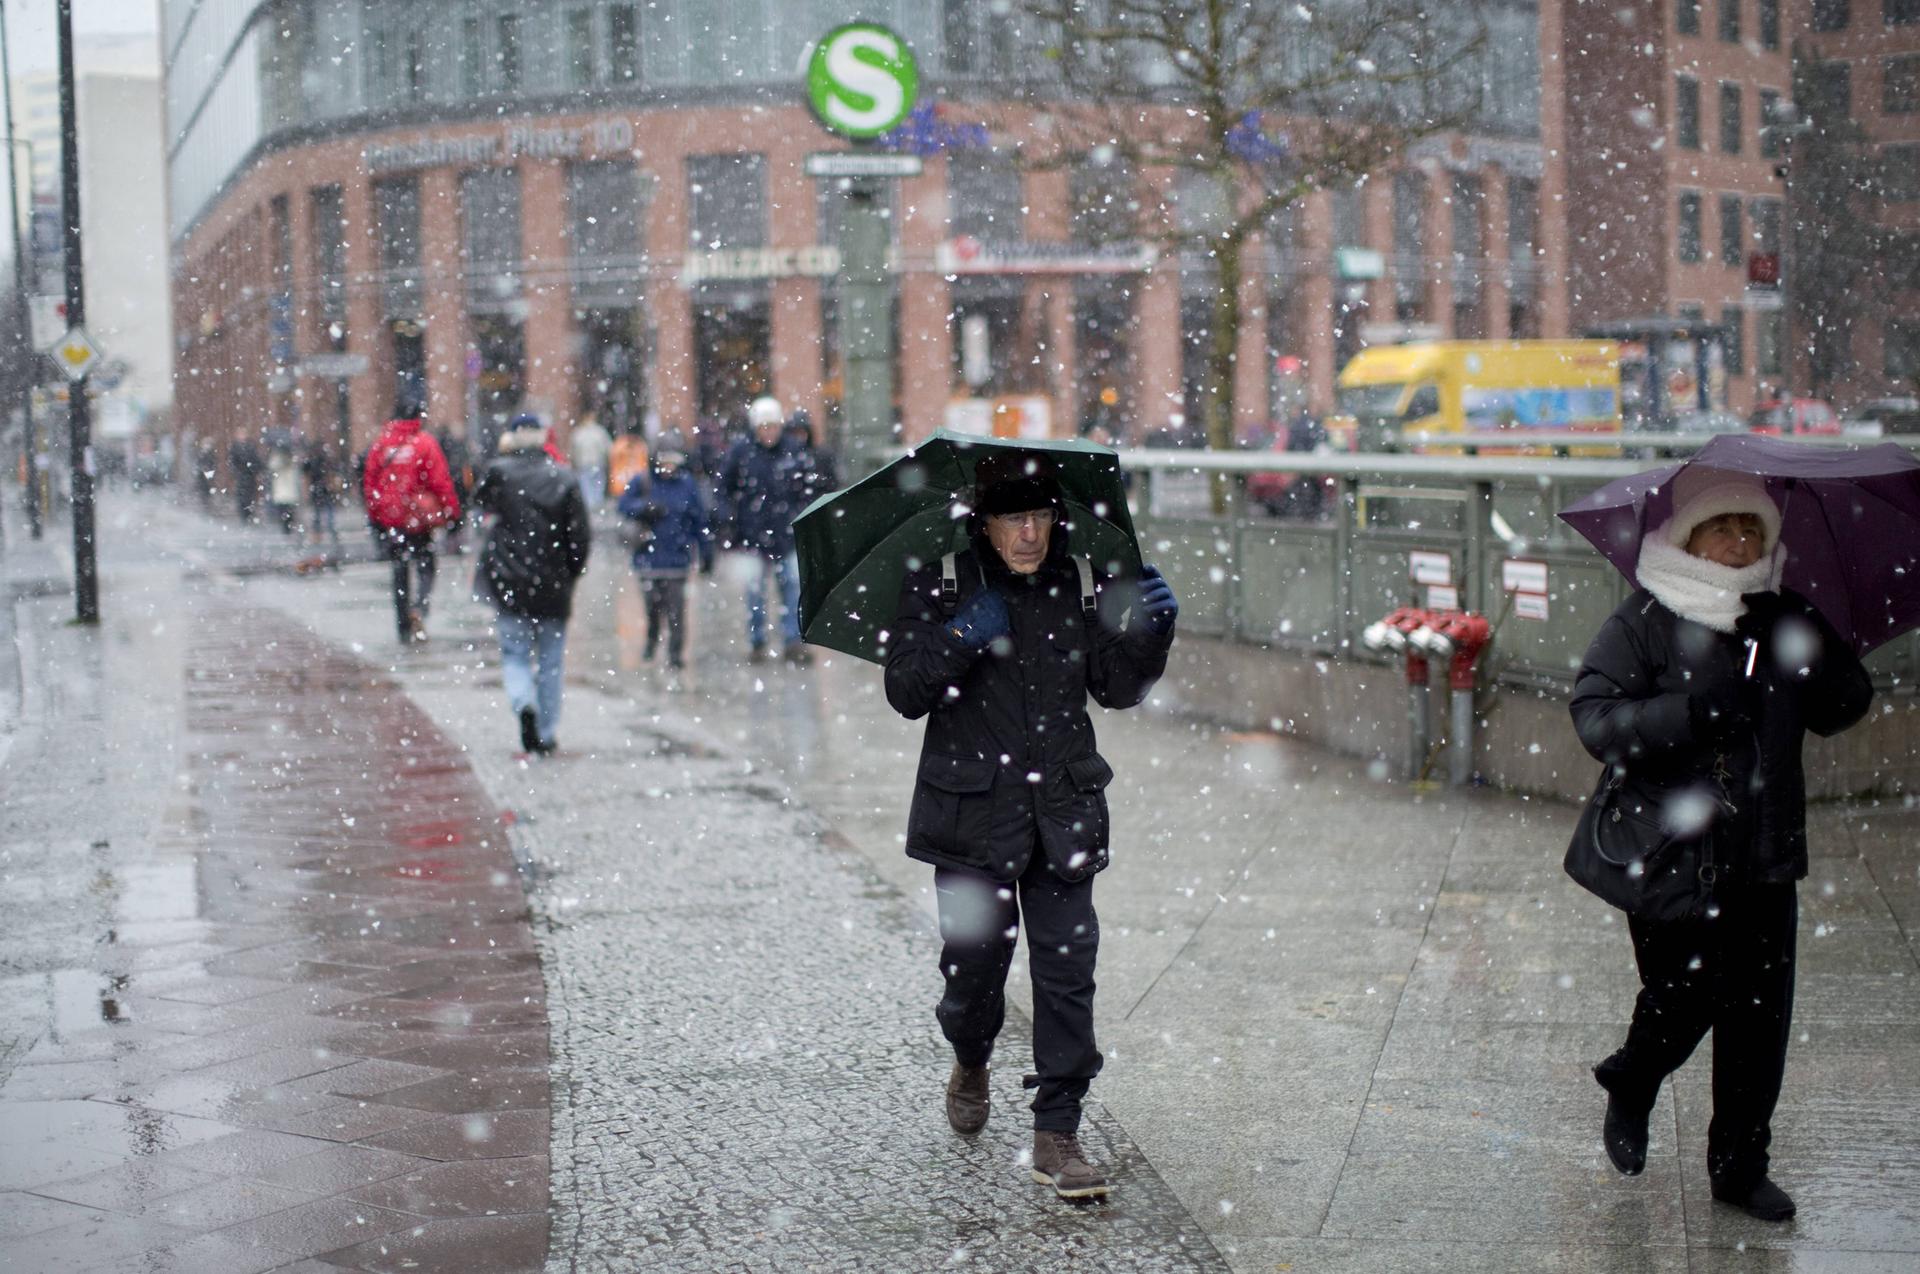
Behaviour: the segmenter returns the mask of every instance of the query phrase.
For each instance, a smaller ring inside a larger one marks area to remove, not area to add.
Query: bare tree
[[[1185,224],[1142,225],[1139,232],[1169,249],[1211,261],[1218,278],[1212,298],[1203,417],[1209,447],[1231,446],[1237,345],[1244,316],[1239,285],[1249,247],[1286,207],[1313,191],[1343,186],[1379,170],[1421,138],[1458,130],[1472,121],[1479,108],[1487,38],[1481,0],[1027,0],[1026,10],[1052,38],[1048,54],[1058,78],[1033,88],[1054,120],[1059,159],[1106,151],[1123,157],[1135,171],[1159,166],[1185,172],[1211,193],[1212,216]]]

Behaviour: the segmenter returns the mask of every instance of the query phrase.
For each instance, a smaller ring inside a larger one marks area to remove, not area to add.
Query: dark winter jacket
[[[1677,615],[1643,589],[1630,596],[1603,625],[1588,649],[1576,683],[1570,711],[1581,743],[1600,761],[1626,768],[1626,793],[1661,811],[1691,808],[1711,815],[1714,860],[1732,879],[1772,882],[1797,881],[1808,873],[1802,743],[1807,729],[1825,737],[1845,729],[1865,715],[1873,693],[1868,675],[1848,646],[1805,598],[1783,590],[1788,613],[1763,640],[1751,680],[1745,677],[1748,649],[1743,636],[1720,633]],[[1716,741],[1688,702],[1697,694],[1743,703],[1752,724]]]
[[[798,516],[818,497],[838,488],[837,465],[833,452],[813,444],[809,427],[804,424],[790,424],[783,434],[780,446],[782,454],[782,471],[789,488],[789,496],[794,516]]]
[[[591,532],[584,499],[572,471],[555,463],[538,447],[507,452],[490,463],[474,491],[474,506],[495,516],[478,564],[474,591],[503,611],[527,617],[565,620],[569,615],[574,585],[587,566]]]
[[[1005,881],[1021,876],[1037,843],[1055,874],[1077,880],[1107,866],[1110,821],[1104,791],[1113,773],[1098,751],[1086,704],[1089,695],[1104,707],[1127,708],[1140,703],[1163,672],[1172,638],[1118,625],[1137,597],[1136,586],[1095,573],[1101,620],[1091,634],[1082,619],[1078,574],[1067,554],[1064,529],[1056,529],[1048,558],[1033,576],[1016,576],[981,538],[957,557],[958,608],[983,585],[1001,592],[1011,618],[1012,640],[976,654],[953,639],[940,596],[941,568],[937,560],[910,573],[904,580],[886,657],[885,687],[890,704],[908,719],[927,718],[907,834],[907,855],[939,866],[971,868]]]
[[[770,558],[782,558],[794,548],[792,520],[800,510],[793,504],[794,488],[790,458],[778,443],[770,447],[760,445],[757,440],[748,439],[738,443],[728,455],[721,477],[721,493],[727,504],[733,547],[753,549]]]
[[[649,578],[686,576],[697,560],[703,570],[710,570],[714,559],[709,514],[697,481],[682,468],[670,474],[637,475],[630,480],[617,505],[620,516],[647,524],[652,532],[651,539],[631,556],[634,571]]]

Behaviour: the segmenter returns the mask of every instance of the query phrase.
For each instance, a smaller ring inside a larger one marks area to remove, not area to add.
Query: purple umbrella
[[[1689,461],[1610,482],[1559,513],[1634,584],[1641,540],[1671,515],[1672,481],[1682,469],[1699,467],[1760,477],[1782,511],[1783,583],[1809,598],[1861,655],[1920,625],[1920,460],[1892,442],[1860,449],[1819,446],[1760,436],[1724,435],[1713,438]]]

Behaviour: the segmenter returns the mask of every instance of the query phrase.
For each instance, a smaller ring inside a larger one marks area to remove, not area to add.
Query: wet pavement
[[[274,546],[150,508],[130,514],[159,559],[211,569],[193,604],[270,638],[251,675],[271,704],[291,695],[276,658],[394,683],[407,695],[371,695],[414,724],[355,735],[364,767],[385,747],[439,754],[493,854],[502,811],[531,883],[532,931],[551,1017],[550,1087],[538,1087],[534,1029],[505,1001],[529,993],[527,968],[448,971],[498,1023],[399,1015],[407,992],[365,996],[388,1021],[340,1030],[349,1002],[299,1011],[369,1045],[346,1064],[465,1064],[475,1055],[383,1049],[395,1033],[496,1030],[526,1045],[486,1059],[524,1078],[483,1085],[487,1101],[552,1103],[552,1269],[1035,1268],[1318,1270],[1905,1270],[1920,1265],[1920,963],[1920,811],[1897,802],[1817,810],[1814,873],[1804,889],[1796,1036],[1775,1140],[1776,1175],[1802,1205],[1791,1226],[1768,1226],[1708,1202],[1703,1165],[1707,1066],[1703,1053],[1661,1095],[1647,1174],[1620,1179],[1598,1148],[1599,1094],[1585,1070],[1619,1039],[1635,986],[1624,929],[1559,875],[1570,810],[1489,794],[1421,796],[1381,782],[1364,766],[1264,735],[1230,735],[1176,716],[1181,686],[1170,678],[1158,709],[1097,719],[1115,771],[1116,859],[1100,883],[1102,1075],[1088,1140],[1117,1170],[1111,1205],[1070,1209],[1025,1180],[1022,1024],[1010,1021],[996,1073],[994,1122],[971,1144],[946,1132],[938,1104],[946,1064],[930,1011],[938,989],[927,874],[898,852],[917,730],[885,709],[874,670],[836,658],[810,669],[744,665],[733,580],[696,583],[695,668],[677,692],[640,663],[633,589],[618,564],[600,561],[581,592],[558,759],[533,766],[516,754],[483,612],[462,597],[469,561],[447,558],[428,647],[396,650],[378,567],[227,582],[223,568],[275,562]],[[180,676],[180,699],[166,701],[171,670],[237,660],[224,636],[141,633],[127,625],[120,662],[148,670],[148,698],[89,697],[83,653],[24,642],[23,685],[41,676],[70,698],[76,740],[106,740],[118,758],[174,749],[179,761],[86,775],[66,745],[44,770],[16,778],[32,716],[7,761],[9,819],[28,788],[94,783],[112,799],[87,810],[112,846],[118,829],[214,820],[254,848],[214,851],[206,829],[172,833],[167,854],[191,852],[222,906],[257,872],[294,870],[298,841],[248,787],[302,807],[293,767],[250,780],[224,767],[299,749],[316,725]],[[39,958],[1,1100],[59,1029],[79,1033],[96,988],[57,997],[55,971],[101,969],[90,919],[116,907],[85,884],[92,827],[60,826],[58,796],[8,840],[6,959]],[[3,1236],[39,1237],[78,1223],[123,1226],[79,1268],[109,1268],[144,1224],[222,1236],[224,1215],[160,1217],[123,1207],[91,1222],[55,1209],[85,1204],[13,1185],[15,1106],[7,1107]],[[201,1124],[254,1128],[205,1096],[223,1059],[126,1074],[143,1113],[171,1079],[215,1104],[164,1108],[166,1149],[135,1154],[76,1125],[71,1153],[160,1160],[197,1151]],[[300,1207],[273,1193],[329,1183],[240,1163],[213,1196],[264,1221]],[[438,1194],[429,1170],[395,1172],[351,1202],[427,1225]],[[337,1129],[344,1143],[461,1167],[449,1144]],[[473,1185],[493,1191],[506,1225],[537,1208],[517,1174]],[[83,1028],[128,1044],[105,1060],[151,1058],[140,1021]],[[258,994],[324,999],[328,982],[304,972]],[[114,1107],[107,1096],[27,1093],[17,1100]],[[177,973],[233,957],[182,944]],[[351,1111],[397,1106],[382,1093],[334,1095]],[[155,1183],[149,1202],[196,1197],[177,1176]],[[225,725],[248,716],[262,744],[238,748]],[[191,975],[272,981],[251,963]],[[170,1012],[243,1014],[252,996]],[[27,601],[14,612],[44,626],[62,605]],[[28,843],[70,865],[22,871]],[[248,1093],[314,1086],[255,1073]],[[463,1250],[516,1259],[482,1236]],[[67,1180],[115,1170],[89,1158]]]

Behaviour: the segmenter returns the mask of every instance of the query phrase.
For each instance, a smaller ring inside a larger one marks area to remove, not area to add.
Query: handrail
[[[1558,479],[1604,481],[1635,474],[1652,467],[1640,460],[1595,458],[1434,456],[1381,453],[1216,451],[1196,449],[1131,449],[1118,452],[1122,468],[1138,470],[1204,471],[1230,473],[1273,472],[1309,473],[1360,478],[1371,476],[1450,478],[1477,481]]]
[[[1559,449],[1628,447],[1639,449],[1686,451],[1697,450],[1721,435],[1609,431],[1588,433],[1550,430],[1519,430],[1472,432],[1421,431],[1402,435],[1398,440],[1406,446],[1499,447],[1548,447]],[[1920,435],[1898,435],[1890,437],[1871,437],[1863,435],[1793,435],[1789,440],[1823,446],[1868,446],[1889,441],[1913,450],[1920,450]]]

